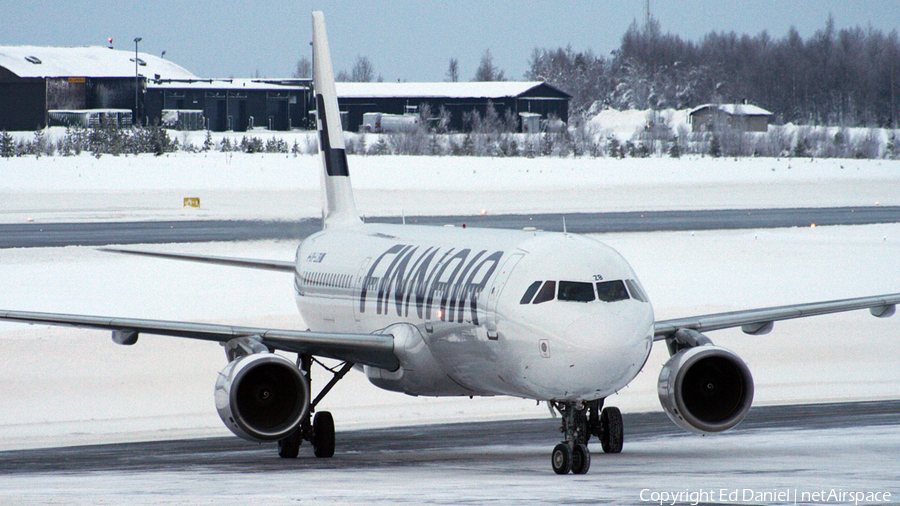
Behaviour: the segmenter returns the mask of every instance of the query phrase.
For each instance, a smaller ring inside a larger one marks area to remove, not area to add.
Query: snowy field
[[[549,448],[492,448],[490,458],[510,458],[524,467],[502,465],[483,476],[462,469],[433,466],[400,478],[376,471],[290,473],[192,476],[146,473],[122,477],[104,473],[58,477],[0,477],[0,497],[5,489],[14,503],[143,504],[241,503],[246,501],[364,503],[468,503],[587,502],[640,503],[639,490],[726,488],[894,487],[900,438],[896,427],[664,438],[630,444],[612,469],[596,462],[592,474],[563,483],[549,472]],[[370,215],[387,214],[674,209],[900,204],[900,162],[820,160],[598,160],[353,157],[350,162],[359,210]],[[114,346],[106,332],[0,323],[0,450],[230,434],[215,414],[212,391],[217,372],[226,364],[223,351],[215,344],[144,335],[135,347]],[[659,319],[763,306],[900,292],[900,224],[763,230],[618,234],[598,236],[629,259],[647,289]],[[0,161],[0,220],[7,222],[228,217],[290,218],[318,215],[317,157],[235,156],[227,164],[219,153],[203,156],[11,159]],[[293,302],[289,274],[111,255],[87,247],[0,250],[1,308],[304,328]],[[864,311],[779,323],[769,336],[747,336],[738,331],[710,332],[713,341],[742,355],[755,376],[757,405],[900,398],[900,318],[876,319]],[[503,398],[469,399],[414,398],[378,390],[352,372],[321,405],[334,413],[338,430],[455,421],[548,417],[547,409],[530,401]],[[659,345],[635,382],[607,402],[629,412],[660,411],[654,385],[667,351]],[[291,260],[296,243],[270,242],[152,245],[151,249]],[[201,196],[201,210],[182,210],[181,198]],[[390,490],[360,484],[390,481]],[[847,468],[862,470],[848,477]]]
[[[350,156],[349,161],[358,209],[367,216],[613,211],[628,211],[900,205],[900,161],[772,158],[724,159],[703,158],[599,159],[360,156]],[[24,157],[0,160],[0,223],[182,219],[294,219],[320,216],[319,158],[308,155],[221,153],[192,154],[180,152],[157,158],[151,155],[125,156]],[[184,208],[185,197],[201,198],[200,209]]]
[[[807,492],[834,488],[897,492],[895,457],[900,448],[897,426],[789,431],[779,430],[701,437],[685,434],[626,443],[625,452],[611,461],[598,454],[590,475],[566,478],[566,485],[549,470],[548,447],[538,444],[521,447],[499,446],[473,450],[470,458],[489,463],[477,470],[443,464],[440,452],[424,456],[425,466],[398,470],[312,468],[269,472],[213,473],[144,472],[0,476],[0,488],[8,504],[241,504],[264,501],[274,504],[477,504],[592,503],[641,504],[641,490],[695,493],[711,489]],[[0,430],[4,449],[219,435],[230,435],[215,414],[212,391],[216,373],[226,362],[217,345],[144,335],[135,347],[115,346],[104,332],[3,324],[0,330],[5,366],[0,373]],[[632,260],[661,317],[801,301],[895,291],[900,277],[900,224],[727,232],[621,234],[600,237]],[[0,303],[7,307],[269,325],[302,328],[291,299],[289,275],[107,255],[85,247],[0,251],[4,274]],[[846,400],[897,399],[900,395],[898,319],[875,320],[864,311],[777,324],[771,335],[756,337],[726,331],[709,333],[714,341],[739,353],[749,364],[757,384],[756,405]],[[369,427],[550,416],[545,408],[528,401],[504,398],[468,399],[415,398],[378,390],[354,372],[342,381],[322,406],[335,414],[339,431]],[[628,412],[659,411],[654,382],[667,353],[658,345],[638,380],[608,402]],[[279,242],[147,246],[160,249],[289,259],[295,245]]]

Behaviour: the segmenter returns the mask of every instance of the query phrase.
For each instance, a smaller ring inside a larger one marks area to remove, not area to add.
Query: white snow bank
[[[671,129],[673,134],[681,135],[680,131],[686,133],[690,132],[689,115],[690,111],[686,109],[682,110],[668,109],[660,111],[644,110],[621,110],[607,109],[599,112],[588,121],[588,127],[592,133],[602,139],[612,136],[621,141],[626,141],[632,139],[639,133],[643,131],[651,124],[666,125]]]
[[[900,161],[820,159],[720,159],[704,158],[598,159],[351,156],[349,162],[357,207],[365,216],[456,214],[666,210],[683,209],[900,205]],[[180,219],[294,219],[320,216],[319,157],[306,155],[232,154],[214,152],[202,154],[177,153],[158,157],[147,155],[136,156],[27,157],[0,160],[0,223],[27,222]],[[184,208],[185,197],[200,197],[200,209]]]

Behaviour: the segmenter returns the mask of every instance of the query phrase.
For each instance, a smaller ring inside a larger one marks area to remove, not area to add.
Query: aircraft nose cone
[[[617,390],[627,384],[638,373],[650,350],[649,331],[646,323],[617,315],[607,315],[606,317],[587,316],[578,319],[568,326],[565,332],[565,340],[573,346],[575,352],[579,354],[579,362],[587,365],[587,370],[582,372],[594,371],[596,377],[604,379],[601,390]]]
[[[578,318],[565,329],[565,340],[578,348],[588,351],[592,351],[604,356],[617,355],[633,345],[635,329],[634,323],[615,316],[607,318],[599,318],[592,316]]]

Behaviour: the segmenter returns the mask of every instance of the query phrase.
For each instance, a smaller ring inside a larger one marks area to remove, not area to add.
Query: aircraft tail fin
[[[323,228],[350,227],[362,224],[354,203],[350,180],[332,67],[323,13],[319,11],[312,12],[313,44],[314,91],[316,103],[319,149],[323,165],[321,172],[324,192],[323,197]]]

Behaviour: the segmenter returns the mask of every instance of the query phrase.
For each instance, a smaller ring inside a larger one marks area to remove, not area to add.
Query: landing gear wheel
[[[551,456],[551,462],[554,472],[561,475],[569,473],[572,469],[573,460],[574,460],[572,447],[565,443],[559,443],[554,449]]]
[[[602,410],[600,417],[600,423],[601,427],[600,434],[600,439],[602,448],[605,453],[621,453],[624,440],[624,426],[620,410],[614,407],[607,407]]]
[[[299,428],[286,438],[285,438],[278,441],[278,453],[281,458],[297,458],[302,441],[302,440]]]
[[[573,449],[573,456],[571,473],[576,474],[585,474],[589,471],[591,463],[591,457],[587,445],[583,444],[576,444]]]
[[[321,458],[329,458],[333,456],[335,451],[335,430],[333,418],[330,412],[323,411],[315,414],[313,421],[313,432],[311,440],[313,447],[315,456]]]

